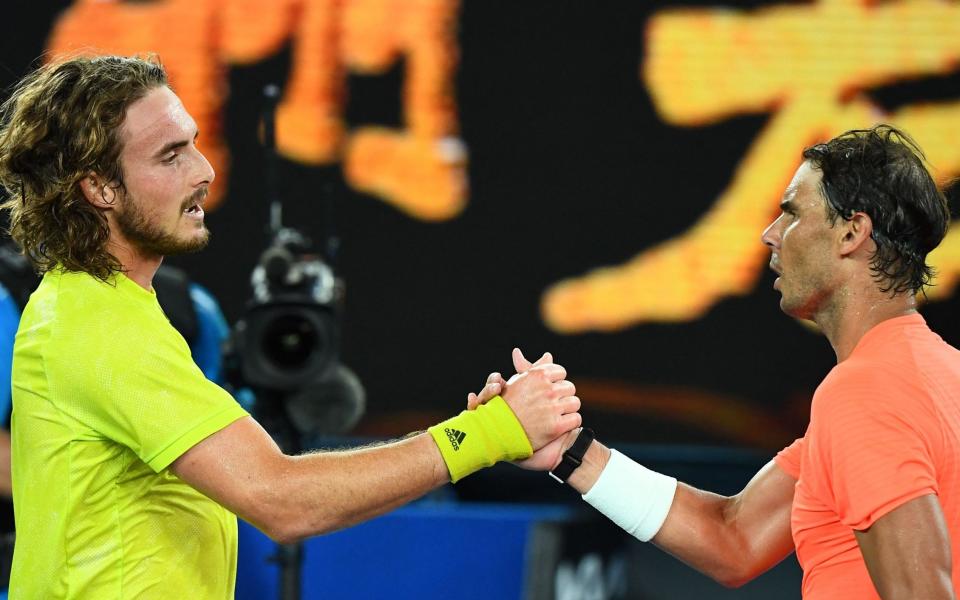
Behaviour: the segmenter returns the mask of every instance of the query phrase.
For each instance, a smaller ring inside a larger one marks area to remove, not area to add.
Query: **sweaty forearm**
[[[447,420],[423,433],[395,442],[351,450],[319,452],[300,456],[286,456],[258,422],[248,417],[238,420],[193,446],[170,466],[179,478],[280,542],[292,542],[308,536],[330,532],[376,516],[412,500],[449,481],[458,479],[496,462],[529,456],[532,449],[523,428],[502,398],[496,398],[487,405]]]
[[[259,529],[278,542],[287,543],[312,535],[330,532],[387,511],[448,481],[449,473],[434,440],[426,433],[392,443],[346,451],[320,452],[299,456],[286,456],[265,430],[253,418],[246,417],[238,420],[198,443],[172,463],[170,469],[179,478]]]
[[[594,489],[610,463],[611,451],[597,441],[588,448],[582,465],[575,470],[567,482],[599,509],[642,540],[649,539],[659,547],[703,573],[728,586],[740,585],[766,570],[792,551],[789,527],[789,512],[794,481],[781,479],[782,473],[775,471],[772,463],[763,469],[739,495],[732,497],[725,497],[678,483],[674,493],[662,476],[633,464],[627,471],[621,470],[624,457],[608,472],[602,485]],[[614,510],[604,511],[604,501],[596,502],[593,496],[600,493],[613,498]],[[625,508],[616,508],[617,500],[631,498],[635,501]],[[660,515],[653,523],[645,522],[645,515],[656,518],[658,510]]]
[[[681,483],[677,489],[674,501],[663,525],[652,541],[657,546],[695,569],[728,587],[736,587],[752,579],[780,560],[782,556],[765,561],[756,555],[749,535],[738,525],[736,499],[696,489]]]
[[[731,535],[723,515],[728,499],[717,495],[699,491],[679,483],[664,520],[652,540],[659,547],[700,571],[722,582],[735,578],[727,574],[735,570],[728,562],[732,556],[738,556],[728,548]],[[592,490],[611,459],[611,451],[600,443],[595,441],[587,450],[583,462],[573,473],[567,482],[584,496]],[[625,480],[617,484],[624,487],[623,496],[636,492],[636,486],[644,484],[643,480]],[[640,506],[635,510],[645,510]]]
[[[279,542],[288,542],[341,529],[384,513],[417,498],[449,481],[449,473],[433,439],[425,432],[413,437],[392,443],[344,451],[320,452],[292,457],[282,456],[273,474],[258,486],[260,513],[251,517],[255,524]]]
[[[431,428],[427,432],[399,442],[347,451],[322,453],[288,458],[283,465],[279,488],[284,492],[273,494],[273,500],[286,508],[281,519],[284,532],[297,538],[328,532],[360,522],[402,505],[451,480],[455,482],[475,471],[500,461],[528,457],[532,451],[524,429],[502,398],[496,398],[477,410],[464,412]]]

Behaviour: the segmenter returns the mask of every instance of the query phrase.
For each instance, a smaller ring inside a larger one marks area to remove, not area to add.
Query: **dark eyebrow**
[[[180,140],[165,144],[154,156],[155,158],[159,158],[174,150],[187,146],[190,142],[190,140]],[[193,138],[194,142],[199,136],[199,131],[197,131]]]

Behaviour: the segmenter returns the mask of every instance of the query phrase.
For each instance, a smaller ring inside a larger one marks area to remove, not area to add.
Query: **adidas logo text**
[[[445,428],[445,432],[452,446],[454,451],[458,451],[460,446],[463,442],[466,436],[466,433],[458,430],[449,428]]]

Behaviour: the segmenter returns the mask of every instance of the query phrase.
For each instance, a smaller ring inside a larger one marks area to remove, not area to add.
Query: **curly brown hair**
[[[45,65],[24,78],[0,108],[0,183],[9,195],[0,207],[9,212],[9,233],[40,274],[59,266],[69,271],[83,271],[105,281],[121,268],[120,262],[106,249],[110,231],[105,216],[85,199],[78,184],[93,171],[113,188],[123,188],[123,175],[119,160],[121,149],[119,133],[128,107],[158,86],[168,85],[166,72],[156,57],[99,56],[74,58]]]
[[[822,172],[821,188],[826,201],[829,221],[834,224],[839,217],[849,221],[857,211],[869,214],[873,227],[871,236],[878,248],[871,259],[871,268],[882,292],[894,294],[919,293],[932,282],[934,269],[926,263],[926,257],[945,237],[950,221],[950,212],[944,193],[940,190],[925,165],[925,157],[916,142],[905,133],[890,125],[880,124],[869,129],[848,131],[827,142],[810,147],[802,155]]]

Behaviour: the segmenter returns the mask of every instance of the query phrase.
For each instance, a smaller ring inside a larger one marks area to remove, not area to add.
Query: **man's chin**
[[[788,316],[798,318],[796,307],[792,306],[786,302],[785,298],[781,297],[780,304],[781,311]]]
[[[175,252],[167,255],[181,255],[198,253],[206,248],[209,242],[206,239],[203,243],[194,244],[189,246],[185,246],[179,249]]]
[[[173,256],[196,253],[204,249],[208,245],[210,238],[209,230],[204,227],[202,232],[196,232],[189,238],[184,238],[172,240],[164,240],[160,242],[156,242],[146,249],[162,256]]]
[[[206,248],[209,243],[210,235],[208,230],[204,229],[204,234],[189,242],[184,244],[178,250],[175,254],[190,254],[198,252]]]
[[[785,297],[781,297],[780,306],[782,312],[788,316],[801,321],[812,322],[813,318],[812,312],[806,306],[798,306],[794,304],[790,304]]]
[[[781,289],[780,291],[781,296],[779,304],[781,311],[788,316],[796,318],[801,318],[796,315],[798,307],[790,303],[785,295]]]

